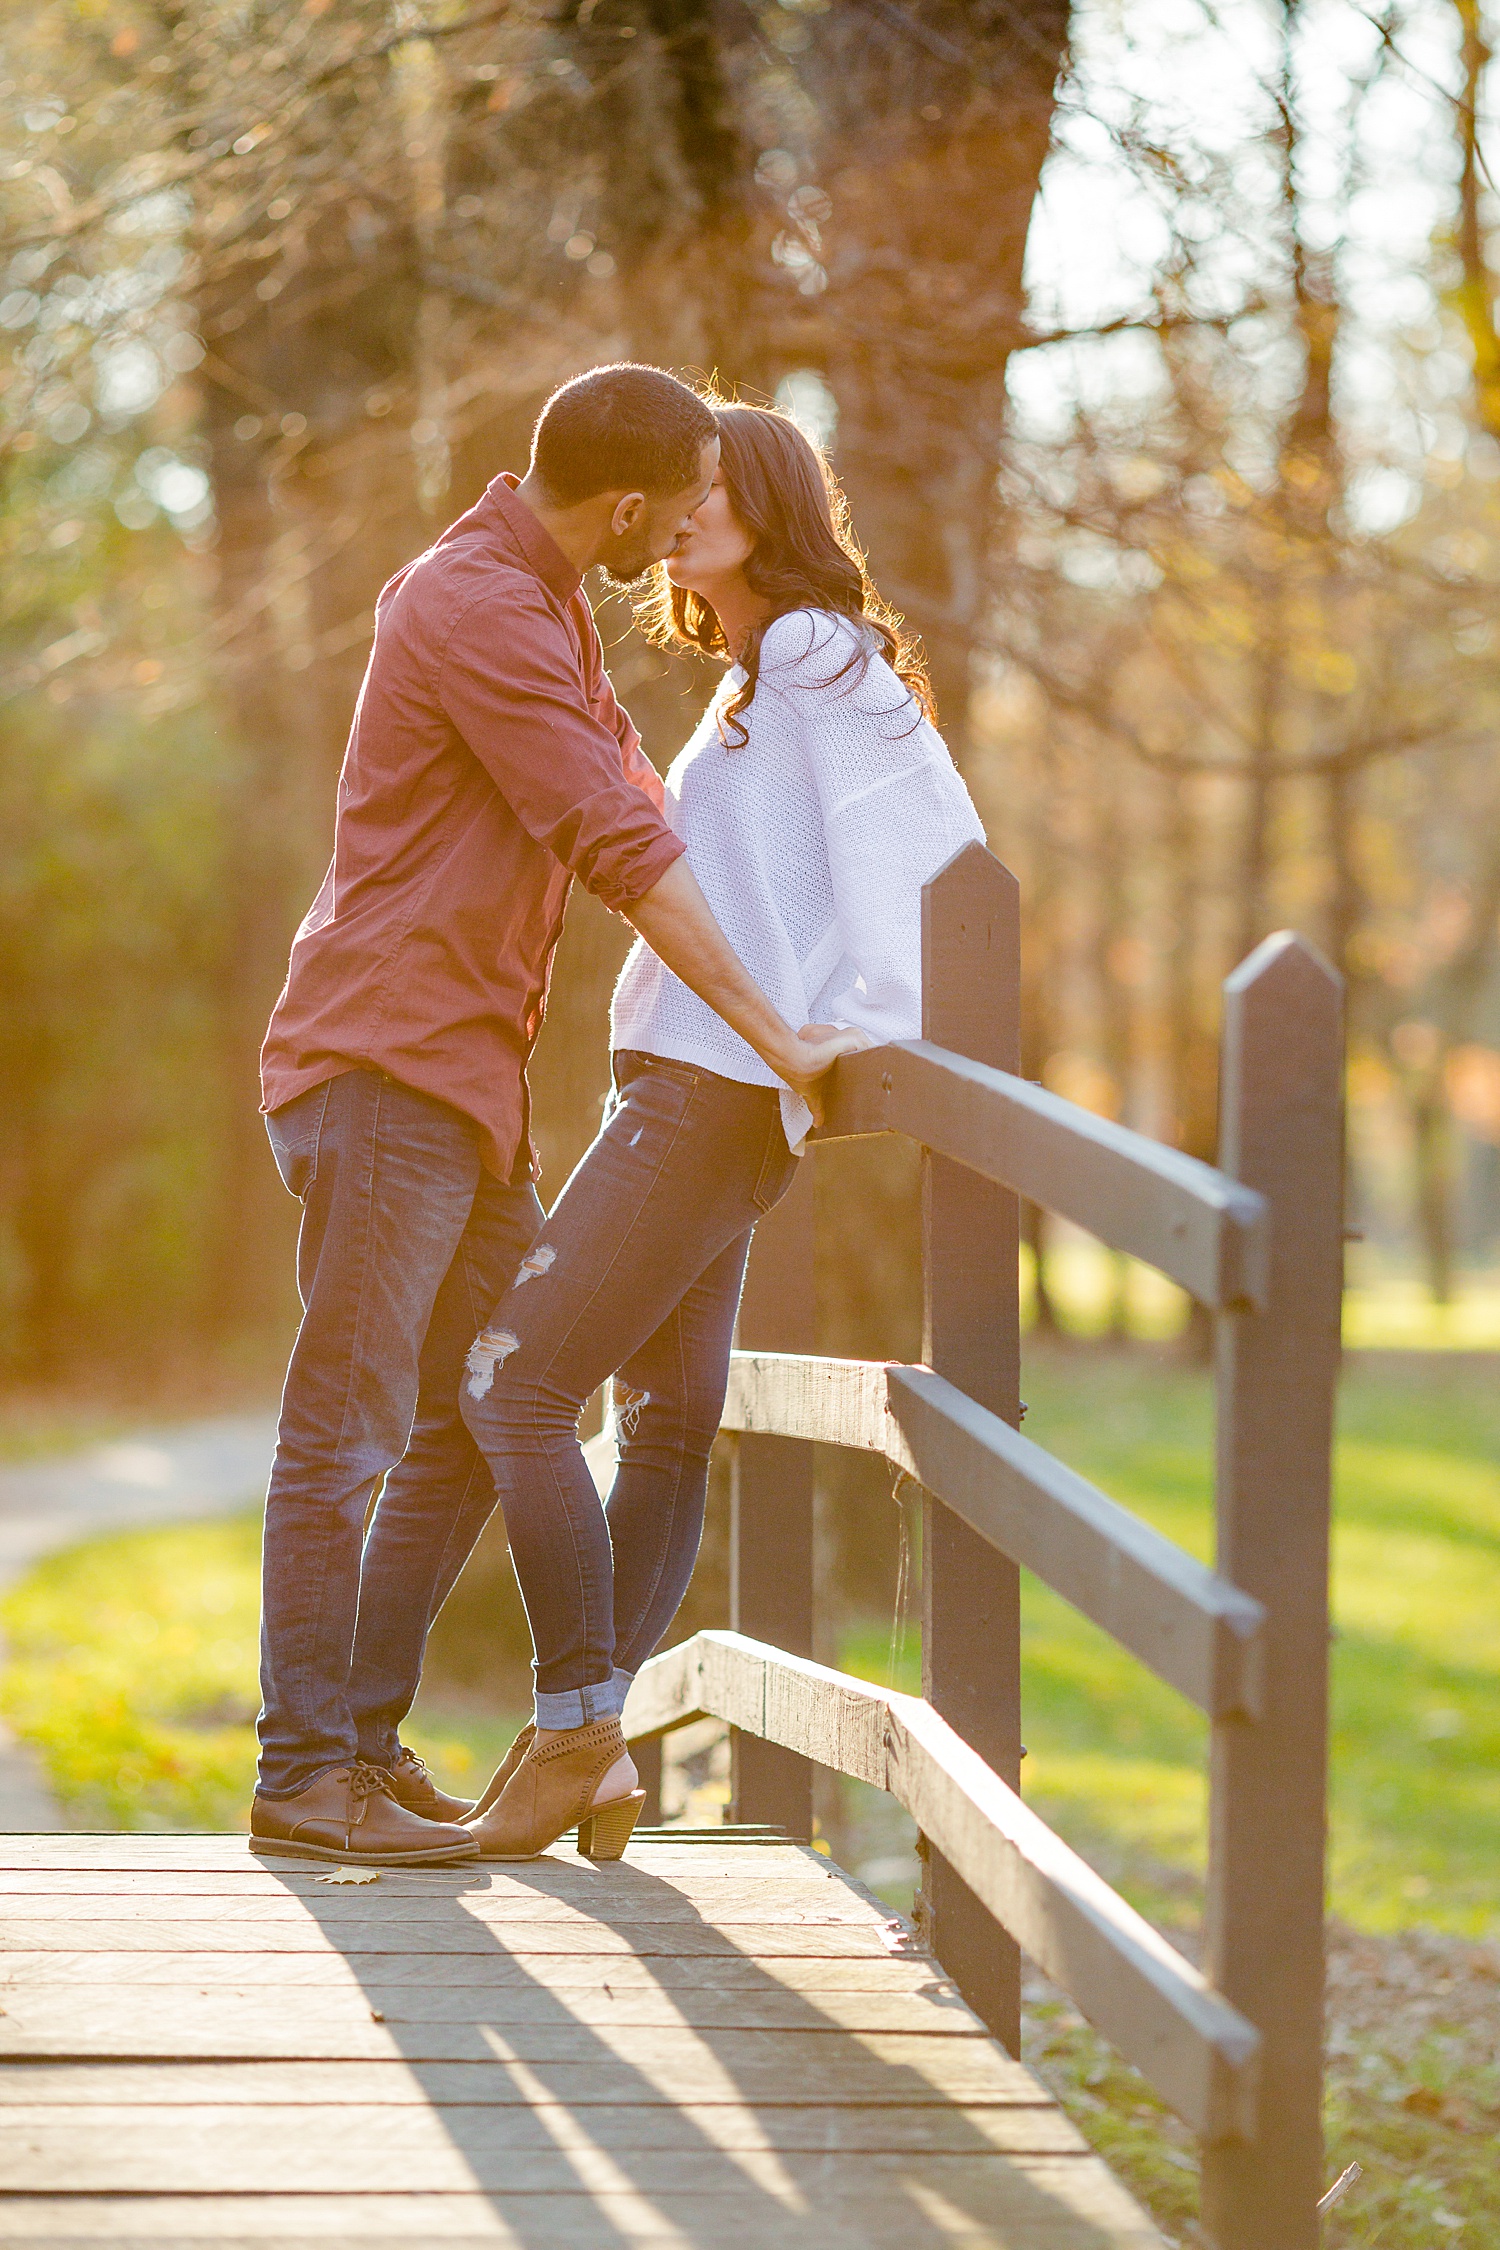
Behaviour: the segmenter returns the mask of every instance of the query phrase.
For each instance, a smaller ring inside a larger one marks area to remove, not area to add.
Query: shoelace
[[[393,1796],[389,1779],[383,1768],[358,1762],[352,1769],[350,1782],[351,1794],[351,1827],[361,1824],[367,1812],[369,1799],[378,1795]]]
[[[424,1760],[417,1754],[408,1748],[403,1747],[397,1764],[408,1769],[412,1778],[419,1782],[425,1782],[431,1779]]]

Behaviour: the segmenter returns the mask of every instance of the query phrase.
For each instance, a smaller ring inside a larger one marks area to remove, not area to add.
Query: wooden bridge
[[[1075,1108],[1018,1076],[1018,919],[1014,879],[977,845],[959,855],[926,894],[924,1040],[841,1062],[824,1137],[902,1131],[924,1148],[925,1350],[919,1367],[817,1358],[807,1175],[759,1232],[724,1423],[736,1448],[731,1623],[654,1658],[635,1682],[625,1720],[649,1788],[659,1786],[661,1737],[704,1715],[732,1726],[734,1821],[721,1832],[644,1831],[621,1867],[593,1868],[564,1847],[527,1865],[372,1876],[251,1857],[241,1837],[41,1837],[0,1843],[6,2012],[0,2015],[0,2242],[419,2246],[502,2242],[521,2250],[656,2249],[1148,2250],[1161,2240],[1017,2060],[1021,1947],[1202,2136],[1204,2222],[1218,2250],[1315,2250],[1319,2201],[1329,1457],[1342,1255],[1340,998],[1333,974],[1298,940],[1270,939],[1227,983],[1220,1170]],[[1019,1434],[1018,1197],[1025,1196],[1171,1275],[1215,1314],[1218,1332],[1217,1569],[1197,1563]],[[1213,1727],[1204,1966],[1183,1959],[1021,1802],[1018,1568],[1031,1569],[1207,1714]],[[923,1697],[887,1691],[814,1665],[813,1445],[875,1451],[923,1488]],[[797,1840],[811,1834],[811,1760],[886,1788],[917,1821],[924,1871],[913,1930]]]
[[[242,1837],[9,1838],[1,1849],[7,1979],[0,2043],[0,2242],[323,2250],[504,2245],[520,2250],[974,2250],[1159,2250],[1160,2240],[1034,2080],[1002,2050],[900,1923],[807,1847],[732,1832],[644,1837],[619,1867],[594,1867],[563,1846],[541,1861],[506,1868],[390,1873],[363,1887],[321,1878],[312,1863],[252,1859]]]

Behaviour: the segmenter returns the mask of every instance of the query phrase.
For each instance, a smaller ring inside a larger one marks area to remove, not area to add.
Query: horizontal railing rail
[[[929,1368],[780,1354],[735,1352],[722,1424],[725,1431],[784,1437],[879,1453],[1013,1560],[1034,1573],[1210,1717],[1257,1714],[1262,1686],[1264,1608]]]
[[[1207,2142],[1251,2138],[1256,2128],[1259,2034],[1165,1939],[1052,1831],[926,1702],[822,1667],[738,1634],[708,1630],[645,1663],[630,1690],[624,1717],[626,1738],[638,1744],[706,1716],[889,1792],[1002,1926],[1142,2072],[1165,2101]]]
[[[844,1058],[834,1067],[821,1139],[898,1132],[1084,1227],[1102,1241],[1159,1269],[1212,1310],[1264,1305],[1266,1285],[1266,1205],[1261,1196],[1204,1163],[1071,1103],[1036,1084],[924,1041],[908,1041]]]

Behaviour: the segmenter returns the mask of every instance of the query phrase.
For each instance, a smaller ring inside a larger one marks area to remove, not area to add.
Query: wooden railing
[[[840,1063],[822,1138],[901,1131],[923,1147],[924,1363],[916,1367],[815,1357],[810,1170],[757,1232],[723,1425],[734,1437],[730,1632],[703,1632],[642,1668],[625,1725],[648,1785],[659,1777],[661,1736],[702,1715],[731,1725],[734,1817],[811,1833],[811,1760],[889,1790],[919,1825],[924,1870],[917,1912],[938,1959],[1000,2038],[1018,2047],[1020,1948],[1054,1979],[1202,2137],[1204,2220],[1219,2250],[1314,2250],[1320,2192],[1329,1468],[1342,1264],[1342,1042],[1339,980],[1306,944],[1270,938],[1227,980],[1220,1163],[1215,1171],[1019,1078],[1019,937],[1015,880],[985,850],[971,845],[930,884],[924,900],[924,1038]],[[1020,1433],[1018,1205],[1023,1195],[1171,1276],[1217,1316],[1217,1569],[1205,1568]],[[1212,1732],[1204,1969],[1185,1960],[1020,1800],[1019,1567],[1031,1570],[1206,1713]],[[923,1697],[908,1697],[814,1665],[813,1445],[877,1452],[922,1487]]]

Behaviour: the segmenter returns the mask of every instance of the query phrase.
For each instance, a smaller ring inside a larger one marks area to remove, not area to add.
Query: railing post
[[[924,1359],[973,1399],[1019,1426],[1019,1207],[1016,1195],[924,1150]],[[923,1498],[923,1693],[1010,1786],[1018,1788],[1020,1760],[1019,1569],[928,1495]],[[955,1052],[1014,1073],[1020,1069],[1019,894],[1016,878],[980,844],[966,846],[925,888],[923,900],[923,1036]],[[928,1851],[918,1909],[929,1941],[970,2004],[1013,2052],[1019,2052],[1020,1950],[946,1861]]]
[[[663,1746],[661,1737],[636,1742],[630,1754],[637,1770],[638,1784],[646,1792],[640,1818],[642,1826],[656,1826],[662,1821]]]
[[[1259,2028],[1263,2041],[1257,2139],[1204,2149],[1203,2217],[1218,2250],[1314,2250],[1320,2236],[1315,2204],[1323,2191],[1321,2111],[1324,1980],[1324,1839],[1326,1786],[1330,1466],[1342,1278],[1343,1049],[1341,980],[1311,947],[1287,933],[1266,940],[1226,981],[1220,1168],[1264,1194],[1270,1206],[1269,1287],[1265,1309],[1218,1317],[1217,1568],[1268,1610],[1262,1714],[1217,1723],[1212,1746],[1206,1966],[1213,1985]]]
[[[814,1454],[812,1445],[779,1437],[741,1436],[735,1439],[731,1488],[730,1619],[732,1628],[801,1657],[813,1654]],[[792,1189],[758,1224],[740,1309],[737,1339],[743,1348],[812,1353],[817,1349],[814,1248],[815,1224],[811,1150],[802,1157]],[[731,1735],[731,1819],[778,1825],[804,1840],[812,1834],[812,1766],[808,1759],[735,1729]]]

